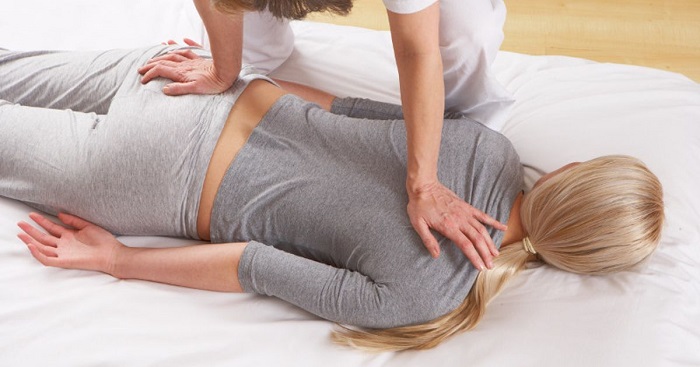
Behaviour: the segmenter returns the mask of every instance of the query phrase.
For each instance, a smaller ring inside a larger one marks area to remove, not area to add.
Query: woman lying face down
[[[440,161],[443,182],[486,216],[509,225],[505,233],[487,225],[487,235],[500,250],[490,270],[479,271],[456,246],[442,239],[441,257],[435,259],[426,251],[405,214],[405,132],[399,107],[357,99],[334,99],[329,112],[295,97],[255,74],[243,74],[238,84],[222,95],[171,98],[158,93],[158,80],[141,86],[136,69],[144,62],[168,49],[164,47],[96,53],[0,53],[0,74],[7,83],[0,87],[0,139],[9,143],[0,148],[0,194],[58,215],[64,225],[55,224],[37,213],[30,216],[46,233],[23,221],[20,236],[36,259],[48,266],[101,271],[123,279],[140,279],[216,291],[252,292],[279,297],[324,318],[350,327],[333,334],[337,342],[373,350],[395,350],[433,347],[451,335],[475,327],[489,301],[528,261],[541,261],[574,273],[602,274],[631,268],[645,259],[658,244],[663,218],[662,191],[658,179],[637,159],[621,156],[602,157],[564,168],[523,195],[521,164],[510,142],[501,135],[467,119],[446,119]],[[181,248],[142,249],[123,246],[111,233],[200,238],[204,227],[213,244],[198,244]],[[33,93],[40,85],[45,93]]]

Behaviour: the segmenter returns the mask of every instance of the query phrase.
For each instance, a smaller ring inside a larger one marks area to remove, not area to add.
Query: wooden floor
[[[566,55],[606,62],[623,63],[653,67],[682,73],[700,83],[700,0],[506,0],[508,15],[504,29],[506,36],[501,49],[522,53],[538,55]],[[358,26],[385,30],[389,27],[381,0],[356,0],[352,14],[347,17],[316,15],[310,20]]]

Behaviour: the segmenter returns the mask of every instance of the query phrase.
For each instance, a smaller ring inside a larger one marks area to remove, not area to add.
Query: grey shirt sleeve
[[[239,279],[244,291],[273,296],[289,302],[325,319],[344,324],[372,328],[388,328],[423,322],[439,316],[442,310],[415,304],[417,300],[422,300],[427,298],[402,289],[400,285],[382,284],[375,282],[371,278],[356,271],[335,267],[289,253],[255,241],[250,241],[241,258],[239,268]]]
[[[354,118],[361,118],[375,120],[398,120],[404,118],[401,106],[393,104],[375,101],[368,99],[354,98],[349,97],[345,98],[336,98],[332,103],[330,112],[334,114],[343,115]],[[460,112],[452,112],[446,111],[444,115],[444,119],[461,119],[466,116]]]
[[[387,103],[379,102],[367,99],[355,98],[348,97],[346,98],[336,98],[332,103],[330,112],[334,114],[343,115],[355,118],[361,118],[377,120],[389,120],[402,119],[403,115],[401,106]]]

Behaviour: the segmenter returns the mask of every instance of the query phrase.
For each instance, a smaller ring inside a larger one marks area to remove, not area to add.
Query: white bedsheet
[[[476,329],[453,338],[431,351],[373,354],[333,346],[327,337],[334,326],[282,301],[261,296],[206,292],[134,280],[120,281],[99,273],[44,268],[34,260],[16,236],[16,222],[27,218],[28,206],[0,197],[0,366],[403,366],[700,366],[700,194],[700,86],[680,75],[646,68],[598,63],[566,57],[538,57],[500,52],[495,67],[496,75],[518,100],[502,133],[512,140],[526,167],[528,182],[565,163],[617,152],[641,157],[660,178],[665,188],[667,223],[660,248],[644,268],[607,277],[582,277],[541,266],[528,269],[490,304],[486,316]],[[55,2],[44,0],[17,2],[1,0],[0,48],[93,48],[134,47],[182,36],[199,39],[204,35],[189,0],[127,1],[116,2],[75,0]],[[337,94],[369,97],[390,102],[398,101],[398,84],[387,33],[331,25],[295,23],[296,52],[275,76],[312,84]],[[179,246],[188,242],[180,239],[149,237],[121,238],[130,246]]]

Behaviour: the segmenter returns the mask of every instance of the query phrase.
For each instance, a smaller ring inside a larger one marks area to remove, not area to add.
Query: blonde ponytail
[[[332,338],[336,343],[371,351],[391,351],[432,348],[451,336],[475,327],[483,316],[487,305],[503,288],[507,281],[519,273],[529,261],[539,260],[567,271],[586,274],[602,274],[629,269],[647,258],[654,250],[660,239],[663,222],[663,208],[662,187],[657,178],[637,159],[625,156],[607,156],[588,161],[564,171],[546,181],[524,197],[520,213],[523,225],[527,232],[530,243],[528,247],[537,252],[536,256],[528,252],[521,241],[501,247],[500,254],[494,261],[494,268],[480,273],[468,295],[458,308],[445,315],[423,324],[385,329],[360,330],[345,328],[332,334]]]
[[[506,282],[514,276],[524,267],[527,262],[536,258],[526,252],[521,245],[515,245],[503,247],[499,255],[494,261],[493,269],[479,273],[473,286],[465,299],[458,308],[438,318],[423,324],[385,329],[377,329],[361,330],[344,328],[340,331],[335,331],[331,337],[333,341],[339,344],[375,352],[433,348],[451,336],[475,327],[483,316],[487,305],[501,290]]]

